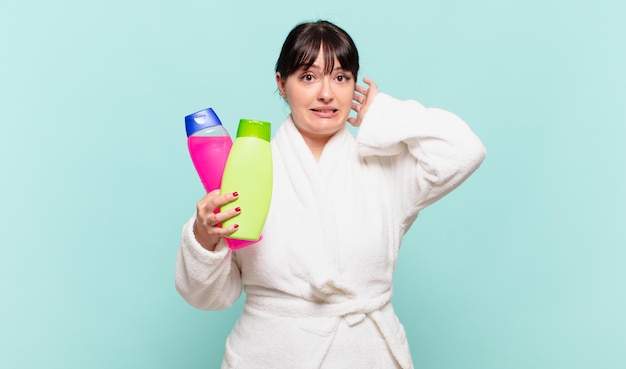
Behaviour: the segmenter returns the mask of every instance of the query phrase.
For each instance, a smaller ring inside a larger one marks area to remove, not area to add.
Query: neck
[[[303,136],[304,141],[309,148],[316,160],[319,160],[326,144],[329,141],[330,137],[316,138],[311,137]]]
[[[299,132],[305,143],[310,150],[316,160],[319,160],[324,149],[327,143],[334,134],[325,135],[317,134],[312,134],[308,132],[304,132],[297,125],[296,128]]]

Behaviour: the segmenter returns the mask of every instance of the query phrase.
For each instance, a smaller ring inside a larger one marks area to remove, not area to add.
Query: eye
[[[336,78],[338,82],[346,82],[350,80],[352,78],[348,75],[344,74],[338,74]]]
[[[310,82],[314,80],[315,76],[311,73],[304,73],[299,76],[299,79],[306,82]]]

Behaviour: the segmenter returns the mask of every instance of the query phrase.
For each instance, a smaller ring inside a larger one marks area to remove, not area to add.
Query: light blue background
[[[0,263],[2,303],[0,323],[0,367],[11,368],[218,368],[225,339],[241,308],[241,301],[228,311],[204,312],[189,307],[174,291],[174,263],[182,225],[192,213],[203,192],[188,156],[182,118],[187,114],[212,105],[232,133],[242,117],[280,123],[289,111],[275,91],[273,66],[286,33],[299,21],[326,18],[347,29],[362,52],[362,75],[371,77],[390,95],[448,109],[462,116],[485,142],[488,158],[472,178],[442,201],[423,211],[404,241],[396,276],[394,304],[408,334],[416,369],[569,369],[626,367],[626,240],[624,147],[626,84],[626,8],[624,1],[484,0],[299,2],[291,1],[25,1],[5,0],[0,3]]]

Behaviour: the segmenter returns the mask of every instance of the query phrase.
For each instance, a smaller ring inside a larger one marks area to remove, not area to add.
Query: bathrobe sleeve
[[[420,210],[438,200],[458,186],[475,171],[484,159],[486,151],[482,143],[465,122],[456,115],[447,111],[435,108],[427,108],[415,100],[401,101],[383,93],[378,93],[365,115],[357,136],[360,154],[365,157],[370,156],[382,157],[389,168],[394,193],[393,197],[401,200],[397,205],[404,214],[406,223],[412,223]],[[411,224],[404,224],[405,229]]]
[[[195,219],[195,214],[183,227],[181,241],[176,262],[175,284],[178,292],[190,305],[203,310],[220,310],[230,307],[238,299],[242,290],[240,270],[236,262],[235,256],[224,240],[220,240],[214,252],[204,249],[195,238],[193,231],[193,226]]]

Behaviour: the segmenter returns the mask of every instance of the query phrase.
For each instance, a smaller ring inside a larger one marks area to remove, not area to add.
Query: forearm
[[[230,307],[241,294],[241,275],[232,252],[223,240],[219,242],[213,252],[206,249],[195,239],[193,228],[195,217],[193,217],[184,227],[176,263],[176,273],[175,278],[176,288],[183,298],[194,307],[205,310],[218,310]]]
[[[454,114],[441,109],[427,108],[413,100],[401,101],[380,92],[367,114],[359,131],[358,139],[361,156],[379,156],[388,157],[388,162],[392,163],[392,174],[404,201],[409,200],[407,204],[413,213],[434,202],[458,186],[472,173],[476,170],[485,157],[485,148],[480,140],[463,120]]]

